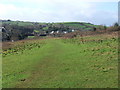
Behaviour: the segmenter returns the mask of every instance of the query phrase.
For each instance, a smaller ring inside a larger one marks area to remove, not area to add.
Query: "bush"
[[[114,25],[114,27],[118,27],[120,25],[116,22]]]
[[[120,31],[120,26],[110,26],[112,27],[108,27],[107,30],[110,31]]]

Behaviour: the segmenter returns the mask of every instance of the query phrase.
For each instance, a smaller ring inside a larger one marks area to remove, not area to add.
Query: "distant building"
[[[68,31],[63,31],[64,34],[68,33],[66,32]]]
[[[74,30],[73,28],[72,32],[76,31]]]
[[[0,32],[3,32],[8,33],[10,32],[3,27],[0,27]]]
[[[56,32],[59,33],[59,31]]]
[[[2,31],[6,29],[4,27],[0,27],[0,31]]]
[[[55,32],[53,31],[51,32],[49,33],[52,34]]]

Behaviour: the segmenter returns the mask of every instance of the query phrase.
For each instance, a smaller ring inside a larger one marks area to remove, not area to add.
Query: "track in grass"
[[[116,45],[115,47],[117,41],[103,41],[100,48],[100,44],[99,44],[95,42],[90,42],[82,44],[73,44],[68,42],[73,42],[73,41],[57,39],[47,39],[49,40],[44,40],[45,43],[41,48],[35,47],[30,50],[26,50],[22,53],[14,54],[3,57],[3,86],[4,88],[8,87],[31,88],[70,88],[102,88],[111,87],[116,88],[118,84],[117,61],[117,50],[112,48],[117,47]],[[106,48],[108,44],[110,44],[111,42],[112,47],[110,47]]]

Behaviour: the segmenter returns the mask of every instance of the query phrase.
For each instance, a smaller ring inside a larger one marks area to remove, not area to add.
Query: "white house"
[[[66,34],[68,32],[64,31],[63,33]]]
[[[52,34],[55,32],[53,31],[51,32],[49,33]]]
[[[72,32],[76,31],[74,30],[73,28]]]
[[[56,32],[59,33],[59,31]]]
[[[2,29],[6,29],[4,27],[0,27],[0,31],[2,31]]]

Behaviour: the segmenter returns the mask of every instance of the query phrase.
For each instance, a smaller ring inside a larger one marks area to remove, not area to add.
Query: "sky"
[[[118,1],[120,0],[1,0],[0,3],[0,19],[5,20],[9,19],[12,20],[26,21],[39,22],[87,22],[99,25],[114,25],[112,24],[118,21]]]

